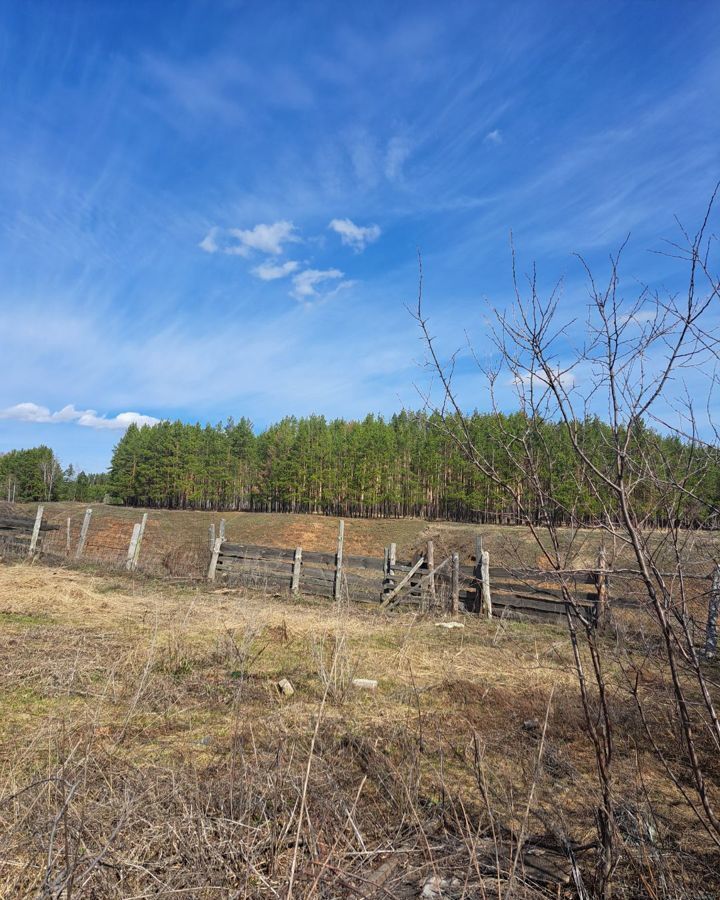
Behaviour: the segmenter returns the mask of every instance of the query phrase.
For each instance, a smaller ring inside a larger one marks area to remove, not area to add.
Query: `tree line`
[[[413,516],[482,523],[515,524],[529,514],[539,520],[551,510],[555,522],[592,521],[611,499],[591,485],[569,442],[568,431],[557,422],[538,421],[530,432],[543,459],[552,461],[538,477],[526,471],[527,417],[521,413],[506,415],[476,413],[461,420],[445,415],[402,412],[387,419],[370,414],[361,421],[327,420],[323,416],[287,417],[256,435],[249,419],[229,420],[214,426],[166,421],[153,426],[131,426],[114,449],[108,487],[116,499],[127,505],[185,509],[234,510],[328,514],[352,517],[390,517]],[[672,471],[683,476],[689,489],[676,510],[657,507],[652,484],[638,491],[640,504],[651,523],[662,526],[669,517],[686,525],[696,522],[697,497],[720,501],[720,462],[716,449],[661,435],[649,428],[633,428],[633,442],[641,444],[635,456],[655,472]],[[610,427],[594,416],[578,423],[581,440],[600,468],[612,463]],[[460,428],[470,429],[473,444],[498,478],[483,475],[461,449]],[[515,482],[521,504],[508,499],[507,481]]]
[[[0,498],[12,502],[46,502],[64,500],[75,500],[83,502],[103,501],[108,491],[109,473],[87,474],[83,471],[76,472],[72,464],[63,470],[61,464],[50,447],[42,445],[34,448],[11,451],[0,455]]]
[[[529,516],[539,523],[551,508],[554,523],[591,522],[613,501],[587,481],[587,473],[578,464],[565,429],[555,422],[539,421],[531,431],[538,455],[553,462],[531,477],[523,460],[527,451],[527,418],[521,413],[506,415],[475,413],[461,421],[448,415],[402,412],[387,419],[371,414],[361,421],[327,420],[323,416],[287,417],[257,434],[247,418],[209,425],[165,421],[153,426],[131,426],[114,449],[109,473],[88,474],[63,467],[47,445],[0,455],[0,497],[15,502],[71,500],[174,509],[231,510],[327,514],[351,517],[420,517],[490,524],[517,524]],[[685,525],[696,524],[698,500],[720,507],[720,460],[717,450],[645,429],[635,430],[644,446],[640,455],[650,471],[682,476],[688,486],[682,503],[670,512],[660,503],[650,479],[638,498],[650,524],[664,526],[670,519]],[[578,424],[583,443],[601,469],[611,462],[609,426],[593,416]],[[484,475],[461,448],[461,428],[469,429],[472,442],[496,477]],[[521,504],[509,499],[506,483],[513,482]]]

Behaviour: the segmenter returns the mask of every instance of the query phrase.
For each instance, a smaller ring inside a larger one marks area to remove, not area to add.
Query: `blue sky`
[[[259,428],[291,413],[351,417],[416,405],[422,347],[405,306],[416,295],[418,247],[423,251],[427,308],[443,347],[459,344],[467,327],[480,349],[484,346],[483,303],[503,306],[510,296],[509,230],[525,265],[537,260],[543,284],[564,277],[563,305],[569,312],[586,303],[581,270],[571,254],[580,250],[601,272],[610,252],[631,232],[625,275],[672,289],[675,276],[670,260],[647,252],[676,234],[674,215],[694,227],[720,173],[720,4],[712,2],[389,3],[109,2],[24,0],[0,5],[0,450],[49,442],[65,462],[100,471],[132,416],[208,421],[248,415]],[[462,379],[463,401],[470,407],[488,404],[481,380]]]

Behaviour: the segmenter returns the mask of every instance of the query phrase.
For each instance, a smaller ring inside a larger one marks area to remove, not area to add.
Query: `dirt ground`
[[[337,547],[338,517],[303,514],[147,510],[94,504],[87,549],[92,549],[93,539],[98,546],[126,548],[134,525],[148,512],[148,541],[164,541],[167,545],[191,542],[207,546],[209,525],[218,527],[221,518],[225,518],[227,541],[285,548],[300,546],[309,551],[331,552]],[[384,548],[396,542],[399,558],[409,558],[415,550],[423,548],[428,539],[435,540],[438,554],[447,549],[460,550],[465,564],[472,562],[475,551],[475,537],[482,536],[484,548],[493,554],[497,564],[513,564],[520,558],[526,564],[533,564],[538,553],[526,529],[508,526],[480,526],[411,518],[391,519],[345,519],[345,553],[382,557]],[[61,546],[65,541],[66,521],[70,516],[73,545],[78,537],[86,507],[83,503],[45,503],[45,521],[61,526],[52,539]],[[579,541],[579,549],[594,565],[599,537],[589,530]],[[16,507],[34,516],[36,504],[23,504]]]
[[[295,897],[574,896],[568,872],[542,880],[529,854],[553,855],[561,838],[578,847],[592,846],[596,789],[592,754],[585,733],[568,637],[562,628],[465,618],[462,628],[449,629],[416,614],[346,609],[310,599],[280,600],[246,592],[167,586],[157,582],[26,564],[0,567],[0,896],[101,897],[287,897],[292,883]],[[629,837],[621,876],[628,884],[659,877],[681,897],[689,874],[701,872],[710,890],[716,860],[631,722],[630,704],[618,679],[611,698],[626,726],[617,739],[618,805],[641,822],[640,810],[653,809],[653,843]],[[378,681],[375,690],[352,686],[355,677]],[[577,858],[589,879],[592,849]],[[286,677],[295,692],[284,696],[276,685]]]

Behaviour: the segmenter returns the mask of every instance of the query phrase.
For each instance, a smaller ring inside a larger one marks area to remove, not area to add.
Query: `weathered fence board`
[[[31,533],[35,522],[35,517],[5,516],[0,516],[0,530],[14,530]],[[58,530],[59,526],[42,522],[40,528],[40,532],[54,531]]]
[[[252,545],[244,545],[230,544],[226,542],[222,544],[222,554],[224,558],[254,559],[283,559],[291,562],[294,557],[294,550]],[[305,554],[307,558],[311,554]]]
[[[515,593],[507,593],[493,592],[492,600],[494,607],[513,607],[519,610],[532,610],[538,612],[546,612],[550,614],[564,614],[566,605],[564,601],[546,599]],[[584,612],[591,612],[595,607],[585,604],[576,603],[577,608]],[[571,604],[567,605],[572,609]]]
[[[27,532],[30,536],[36,520],[36,516],[30,517],[14,516],[0,516],[0,530],[8,530],[12,531]],[[39,532],[58,531],[60,526],[54,524],[50,524],[43,521],[40,525]]]
[[[517,616],[556,622],[565,619],[565,606],[560,579],[568,582],[575,602],[583,613],[592,616],[597,595],[590,587],[586,573],[571,574],[501,568],[490,569],[488,552],[479,550],[479,559],[471,566],[461,566],[455,553],[435,567],[434,558],[419,554],[413,561],[398,560],[395,544],[386,549],[384,559],[343,554],[341,529],[337,551],[332,553],[223,542],[215,571],[226,581],[336,599],[347,594],[353,600],[378,603],[383,606],[416,605],[426,609],[435,605],[438,593],[444,597],[450,612],[462,610],[469,612]],[[582,585],[573,584],[575,578],[582,578]]]
[[[42,551],[43,535],[51,531],[57,531],[59,526],[46,523],[43,519],[43,507],[39,506],[35,517],[27,517],[13,514],[0,516],[0,555],[18,557],[33,555]]]
[[[546,597],[549,601],[556,600],[565,600],[562,590],[535,585],[526,579],[514,581],[506,578],[502,580],[492,580],[492,592],[502,591],[540,597]],[[597,591],[581,591],[570,589],[570,592],[578,602],[595,602],[597,595]]]

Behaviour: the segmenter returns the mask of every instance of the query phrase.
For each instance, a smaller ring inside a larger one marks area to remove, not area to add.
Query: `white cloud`
[[[199,247],[205,251],[212,254],[216,252],[220,249],[217,243],[216,239],[219,229],[213,226],[204,239],[199,243]]]
[[[288,261],[282,264],[275,264],[271,262],[265,262],[255,267],[251,270],[254,275],[264,281],[271,281],[283,278],[288,276],[298,269],[299,263],[295,261]]]
[[[281,255],[284,243],[294,243],[300,241],[293,223],[286,220],[281,220],[271,224],[259,224],[250,229],[229,228],[223,230],[216,226],[211,229],[199,245],[204,251],[211,253],[220,252],[230,255],[239,255],[245,257],[256,251],[271,255]]]
[[[8,419],[36,423],[73,423],[86,427],[97,429],[103,429],[126,430],[132,423],[139,426],[157,424],[160,420],[154,417],[130,411],[120,413],[113,417],[98,416],[95,410],[77,410],[72,403],[53,413],[46,407],[30,402],[23,402],[7,408],[0,410],[0,419]]]
[[[273,255],[280,255],[283,251],[283,242],[296,242],[300,239],[295,234],[295,227],[291,221],[282,220],[269,225],[259,224],[250,230],[234,229],[229,229],[229,233],[239,241],[239,245],[230,247],[226,252],[246,256],[250,251],[254,250]]]
[[[374,242],[380,237],[381,231],[380,227],[375,224],[368,226],[359,226],[352,222],[348,217],[344,219],[333,219],[330,223],[328,227],[340,235],[343,244],[351,247],[357,252],[361,252],[365,249],[366,245]]]
[[[150,410],[162,418],[215,421],[219,410],[239,410],[262,425],[285,414],[290,384],[300,404],[294,411],[304,415],[318,410],[329,416],[364,416],[369,409],[390,413],[400,404],[413,404],[415,334],[404,327],[406,314],[400,305],[382,313],[390,331],[376,328],[376,319],[359,302],[348,303],[349,284],[337,278],[318,287],[322,296],[289,302],[273,316],[264,306],[249,306],[243,315],[226,315],[221,329],[212,319],[195,320],[178,310],[177,316],[136,318],[137,331],[119,327],[113,311],[99,305],[76,310],[60,301],[50,304],[46,298],[4,304],[1,292],[0,357],[4,362],[0,409],[32,396],[54,411],[64,406],[67,398],[78,399],[77,384],[92,384],[102,411]],[[88,471],[102,471],[122,431],[0,420],[0,452],[22,445],[21,433],[30,431],[54,449],[60,458]],[[338,300],[345,300],[342,311],[343,337],[338,341]],[[401,295],[405,279],[399,278],[388,291]],[[292,289],[291,277],[275,284]],[[228,351],[242,345],[242,354]],[[48,370],[54,375],[48,386]],[[475,395],[469,390],[470,405]]]
[[[158,424],[160,420],[154,417],[131,411],[120,413],[113,417],[98,416],[93,410],[87,410],[78,418],[77,423],[82,426],[101,429],[126,430],[132,423],[138,426]]]
[[[484,141],[488,144],[499,145],[503,143],[503,137],[501,132],[499,129],[495,129],[486,134]]]
[[[343,277],[343,272],[337,269],[320,270],[312,269],[307,269],[293,277],[293,288],[292,295],[298,299],[303,300],[308,300],[320,296],[315,286],[327,281],[338,279]]]

